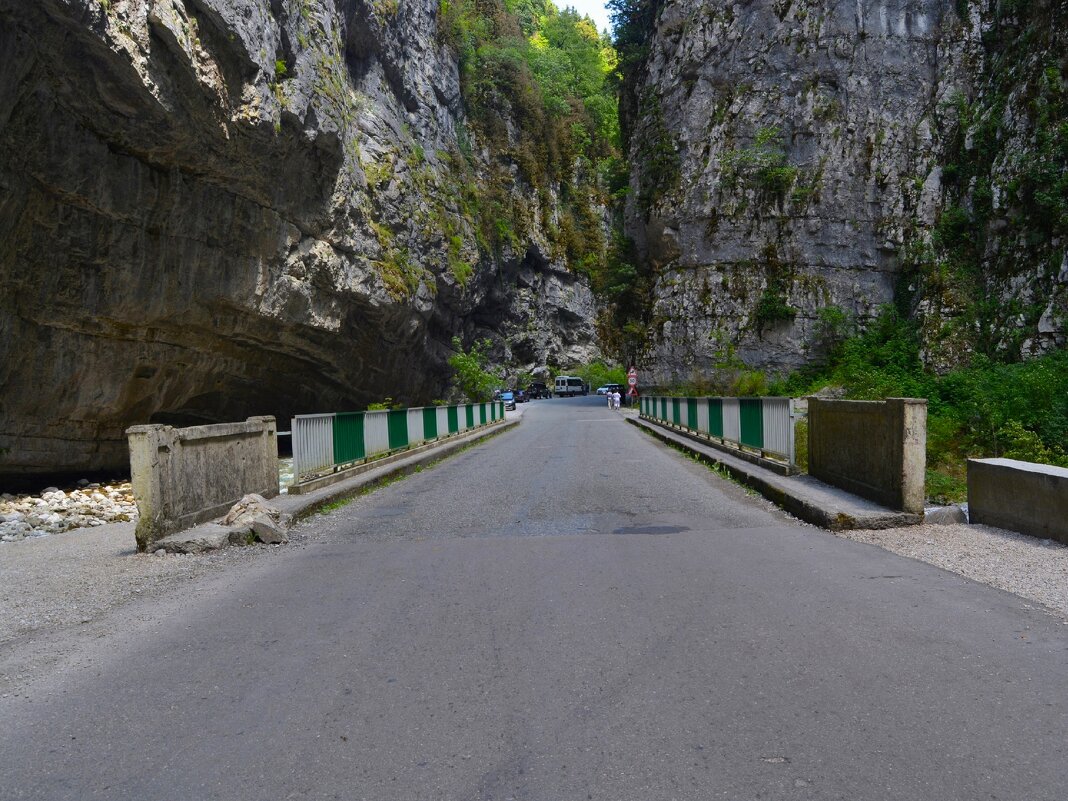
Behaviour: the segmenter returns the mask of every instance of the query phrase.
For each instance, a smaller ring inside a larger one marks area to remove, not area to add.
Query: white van
[[[554,393],[556,397],[567,396],[587,395],[588,389],[582,379],[576,376],[559,376],[555,378]]]

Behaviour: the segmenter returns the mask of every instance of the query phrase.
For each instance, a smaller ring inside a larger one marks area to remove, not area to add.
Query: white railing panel
[[[366,453],[368,457],[389,451],[388,411],[381,410],[379,411],[369,411],[365,413],[364,422],[364,430]]]
[[[740,443],[740,407],[738,398],[722,398],[723,418],[723,438],[734,443]]]
[[[770,397],[761,399],[762,407],[764,450],[788,458],[792,455],[792,435],[791,400],[787,398]]]
[[[448,436],[449,432],[448,421],[448,407],[444,406],[439,406],[436,410],[436,420],[438,436],[443,437]]]
[[[409,408],[407,412],[407,425],[408,443],[410,447],[416,446],[425,441],[423,421],[423,407]]]
[[[708,403],[707,399],[702,398],[697,400],[698,408],[697,413],[698,431],[703,434],[708,435],[710,430],[709,425],[709,416]]]
[[[333,435],[334,414],[317,414],[315,415],[301,415],[293,418],[291,424],[291,432],[294,462],[294,472],[296,477],[334,468]]]

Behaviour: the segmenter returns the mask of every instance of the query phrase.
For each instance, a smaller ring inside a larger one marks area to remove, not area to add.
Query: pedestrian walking
[[[621,396],[617,389],[611,395],[612,402],[614,410],[619,410],[620,406]]]

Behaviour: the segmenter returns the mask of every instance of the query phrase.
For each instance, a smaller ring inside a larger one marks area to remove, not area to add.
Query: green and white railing
[[[739,448],[749,449],[793,465],[795,460],[794,419],[791,399],[782,397],[739,398],[735,397],[716,397],[694,398],[642,396],[640,407],[641,415],[646,418],[700,434]]]
[[[491,424],[504,419],[505,411],[503,402],[484,403],[342,413],[299,415],[292,419],[292,437],[295,481],[299,482],[303,479],[330,472],[394,452]]]

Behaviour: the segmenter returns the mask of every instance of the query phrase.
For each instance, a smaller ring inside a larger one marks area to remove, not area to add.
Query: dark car
[[[526,390],[527,396],[532,399],[543,399],[552,397],[551,393],[547,385],[542,382],[532,382]]]
[[[528,401],[527,393],[524,390],[516,388],[514,391],[515,402],[519,403],[523,403]]]
[[[507,391],[500,394],[500,399],[504,404],[505,410],[516,410],[516,400],[513,393]]]

